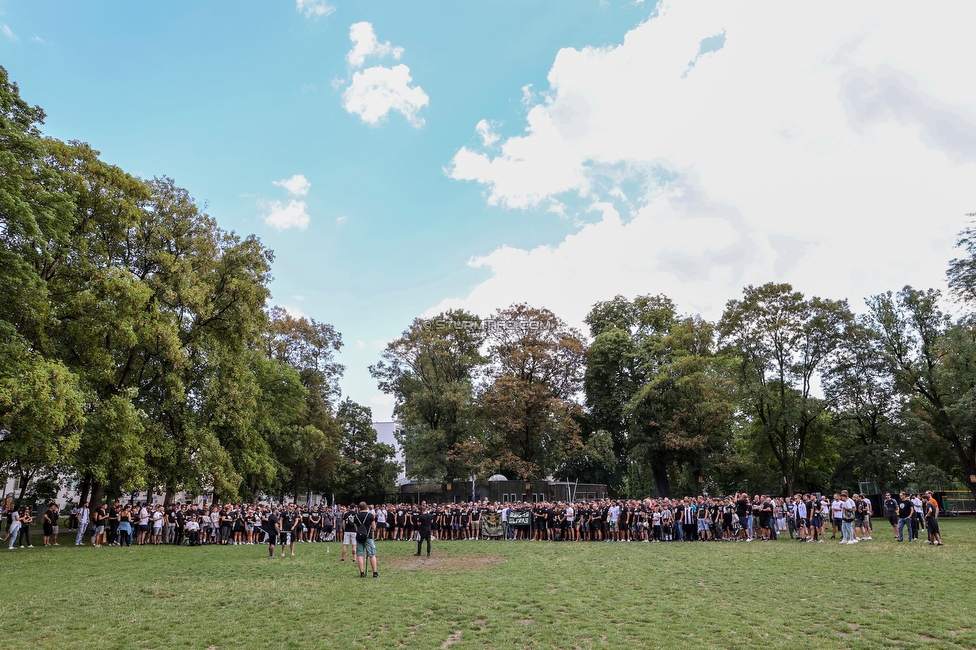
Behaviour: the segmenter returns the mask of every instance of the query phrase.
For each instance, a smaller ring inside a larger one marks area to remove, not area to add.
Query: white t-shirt
[[[610,522],[617,522],[619,517],[620,509],[618,505],[614,505],[610,507],[608,516]]]
[[[836,500],[831,502],[831,517],[834,519],[838,519],[842,517],[843,506],[843,502]]]
[[[573,522],[574,518],[575,512],[572,506],[567,506],[566,511],[566,520],[569,522]]]
[[[148,525],[149,519],[149,514],[146,508],[141,508],[139,516],[140,517],[139,521],[139,525],[143,526]]]

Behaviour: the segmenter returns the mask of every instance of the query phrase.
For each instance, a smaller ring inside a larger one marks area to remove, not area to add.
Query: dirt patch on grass
[[[494,556],[447,556],[421,557],[408,556],[388,559],[388,563],[395,568],[407,570],[419,570],[437,572],[444,572],[467,571],[481,569],[505,562],[505,558]]]

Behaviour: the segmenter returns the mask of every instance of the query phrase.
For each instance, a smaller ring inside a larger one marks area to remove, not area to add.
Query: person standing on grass
[[[56,543],[56,530],[58,515],[57,507],[54,503],[50,503],[48,509],[44,511],[42,523],[43,529],[43,546],[48,547],[52,545],[52,536]]]
[[[842,543],[847,544],[853,544],[858,542],[854,535],[854,522],[856,505],[853,499],[851,499],[847,491],[843,490],[841,493],[842,513]]]
[[[94,529],[94,533],[92,537],[92,545],[95,549],[101,547],[107,518],[107,510],[105,504],[101,504],[92,514],[92,524]]]
[[[8,526],[8,535],[9,543],[8,550],[13,550],[18,539],[20,530],[22,525],[20,513],[17,509],[13,508],[7,513],[10,520]]]
[[[340,561],[345,561],[346,551],[347,547],[351,547],[351,553],[355,558],[356,540],[356,516],[357,514],[355,504],[352,504],[344,514],[342,519],[343,525],[343,544],[341,554]]]
[[[913,540],[917,540],[919,537],[919,530],[923,523],[922,519],[923,515],[922,508],[922,501],[918,494],[912,494],[911,501],[913,505],[913,511],[911,523],[912,535]]]
[[[76,510],[76,521],[77,529],[75,545],[78,546],[82,546],[83,544],[84,535],[87,529],[90,517],[89,502],[85,502]]]
[[[269,557],[275,558],[275,544],[280,534],[281,528],[279,516],[276,509],[270,509],[263,518],[263,527],[268,541],[269,549]]]
[[[897,540],[897,525],[898,501],[892,498],[890,493],[886,493],[883,503],[884,513],[893,529],[893,534]]]
[[[904,532],[907,527],[909,536],[911,541],[911,521],[913,514],[913,506],[906,493],[902,490],[898,503],[898,516],[897,541],[901,543],[904,539]]]
[[[282,551],[281,556],[285,557],[286,551],[286,547],[290,545],[291,557],[296,556],[294,551],[296,539],[298,535],[298,528],[301,524],[301,518],[294,503],[290,503],[281,516],[281,541]]]
[[[838,530],[842,530],[842,516],[843,508],[841,499],[839,494],[835,493],[831,504],[832,540],[836,538],[836,534]]]
[[[923,512],[925,516],[926,528],[928,535],[928,543],[940,546],[944,546],[941,538],[938,520],[939,508],[937,501],[935,500],[931,491],[927,491],[923,503]]]
[[[353,518],[355,522],[354,532],[356,543],[356,556],[361,578],[366,578],[365,567],[367,557],[372,569],[372,578],[378,578],[375,540],[376,521],[374,515],[369,512],[366,502],[361,502],[358,509]]]
[[[433,520],[433,516],[429,510],[424,510],[417,518],[417,520],[420,536],[418,540],[417,552],[414,556],[421,557],[421,549],[424,541],[426,541],[427,549],[426,557],[430,557],[431,551],[431,525]]]

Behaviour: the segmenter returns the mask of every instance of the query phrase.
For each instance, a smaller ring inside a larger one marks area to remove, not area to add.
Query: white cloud
[[[494,131],[495,125],[487,120],[481,119],[476,126],[476,131],[480,136],[485,147],[492,147],[500,139],[500,135]]]
[[[410,86],[411,78],[409,69],[406,65],[400,64],[391,68],[379,66],[371,67],[353,74],[352,82],[343,94],[343,106],[349,113],[359,115],[364,122],[374,125],[386,119],[388,112],[393,111],[401,112],[412,126],[419,127],[424,124],[424,119],[418,116],[417,112],[429,103],[429,98],[420,86]]]
[[[348,216],[340,216],[336,218],[336,223],[339,225],[345,224],[348,220]]]
[[[273,184],[284,188],[291,194],[297,196],[303,196],[307,194],[310,188],[310,182],[302,174],[297,174],[289,178],[279,181],[274,181]]]
[[[11,29],[8,25],[4,23],[0,23],[0,31],[10,40],[14,42],[20,41],[15,33]]]
[[[294,227],[304,231],[308,225],[310,218],[306,211],[306,203],[303,201],[289,200],[287,204],[277,201],[273,201],[268,204],[269,213],[264,217],[264,222],[280,231]]]
[[[490,203],[516,209],[589,204],[602,216],[556,244],[527,250],[504,246],[470,262],[491,275],[463,298],[447,300],[430,311],[459,305],[483,314],[520,300],[548,307],[578,325],[593,302],[618,294],[667,293],[684,309],[715,318],[746,283],[789,281],[805,293],[849,298],[857,310],[864,296],[908,284],[940,286],[955,234],[976,204],[976,86],[958,81],[976,76],[976,61],[968,51],[968,28],[976,18],[976,4],[926,6],[927,20],[893,6],[866,4],[815,14],[789,3],[748,5],[714,2],[663,5],[657,15],[628,33],[620,47],[560,50],[548,75],[550,88],[530,107],[524,134],[502,140],[497,155],[461,147],[448,170],[452,177],[484,184]],[[710,52],[703,42],[721,33],[726,38]]]
[[[335,11],[335,7],[324,0],[296,0],[296,9],[299,13],[303,13],[307,17],[318,17],[327,16]]]
[[[380,43],[375,35],[372,24],[368,22],[359,22],[350,26],[350,39],[354,45],[345,58],[351,66],[357,68],[363,66],[367,57],[375,57],[381,59],[391,54],[395,60],[399,60],[405,48],[392,46],[389,41]]]
[[[334,77],[330,83],[333,90],[337,90],[347,82],[344,78]]]

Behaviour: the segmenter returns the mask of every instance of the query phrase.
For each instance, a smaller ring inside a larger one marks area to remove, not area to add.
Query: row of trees
[[[225,500],[324,492],[342,497],[383,497],[393,490],[397,469],[392,446],[377,443],[369,409],[339,397],[338,383],[344,368],[334,360],[342,339],[332,326],[269,307],[272,254],[255,236],[243,237],[220,229],[171,178],[142,180],[100,160],[97,152],[84,143],[60,141],[42,136],[43,110],[28,105],[0,67],[0,475],[14,474],[24,489],[74,479],[92,501],[134,490],[209,493]]]
[[[865,315],[854,315],[846,302],[805,296],[786,283],[746,287],[741,298],[729,301],[717,324],[681,313],[667,296],[620,297],[595,304],[586,318],[590,342],[547,310],[520,304],[498,311],[488,320],[456,309],[414,324],[383,351],[382,361],[370,369],[382,390],[396,397],[396,412],[407,432],[402,436],[410,477],[443,480],[500,473],[521,479],[548,476],[605,483],[625,495],[719,492],[748,489],[775,493],[853,487],[866,480],[880,488],[964,484],[976,492],[976,321],[970,315],[953,319],[941,309],[939,291],[906,288],[869,298]],[[950,263],[949,285],[962,306],[976,307],[976,230],[965,230],[959,240],[967,255]]]

